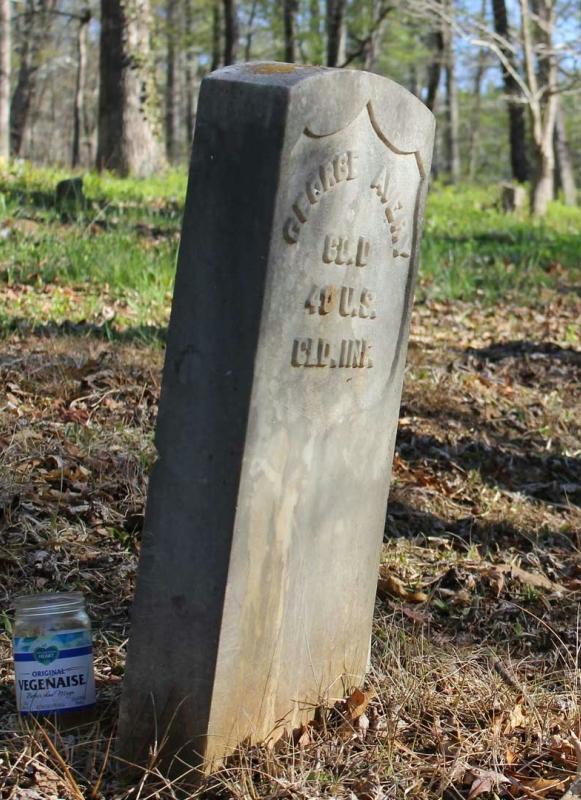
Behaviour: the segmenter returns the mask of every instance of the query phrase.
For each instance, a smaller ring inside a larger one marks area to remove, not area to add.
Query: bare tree
[[[445,23],[443,31],[444,45],[445,74],[446,92],[446,115],[445,148],[447,167],[449,178],[452,183],[457,183],[460,178],[459,122],[458,90],[457,85],[455,55],[452,24]],[[453,5],[449,3],[449,12],[453,17]]]
[[[347,53],[340,65],[344,68],[357,59],[362,58],[364,69],[371,71],[375,68],[376,62],[379,52],[379,43],[386,17],[389,13],[395,9],[395,5],[389,0],[373,0],[372,5],[373,15],[371,25],[363,37],[352,37],[356,43],[354,47]]]
[[[527,155],[526,136],[525,108],[521,101],[521,90],[515,74],[519,69],[513,42],[513,36],[509,26],[506,4],[506,0],[492,0],[492,7],[495,31],[499,39],[499,51],[504,87],[507,103],[509,131],[510,160],[513,179],[523,183],[531,177]]]
[[[212,48],[211,71],[218,69],[221,64],[222,57],[221,36],[222,36],[221,27],[220,0],[213,0],[212,5]]]
[[[10,0],[0,0],[0,159],[8,160],[10,153],[10,88],[11,66],[11,7]]]
[[[81,131],[84,127],[85,119],[84,103],[87,63],[87,30],[91,17],[90,9],[86,9],[84,13],[79,17],[79,21],[77,37],[77,69],[74,104],[72,155],[71,162],[73,167],[77,166],[80,162],[80,153]]]
[[[150,13],[149,0],[101,0],[100,80],[98,122],[98,140],[97,165],[99,169],[112,169],[124,175],[131,174],[146,176],[152,174],[163,161],[158,134],[158,109],[149,39],[150,31]]]
[[[177,21],[176,17],[177,5],[177,0],[166,0],[166,65],[165,100],[165,127],[166,157],[170,163],[175,159],[177,126],[176,91],[176,29]]]
[[[238,24],[236,0],[223,0],[224,22],[224,65],[228,65],[232,64],[236,61],[238,45]]]
[[[574,170],[569,147],[565,125],[565,118],[561,102],[559,102],[556,119],[554,136],[555,154],[558,173],[558,182],[563,190],[563,198],[566,205],[571,206],[576,205],[577,192],[575,182]]]
[[[245,28],[246,28],[245,32],[244,61],[250,61],[251,59],[252,48],[254,33],[254,25],[258,4],[258,0],[252,0]]]
[[[473,103],[470,115],[470,125],[468,149],[468,172],[470,180],[474,180],[477,172],[480,150],[480,137],[482,98],[482,84],[486,66],[486,52],[482,47],[478,53],[474,76],[472,93],[473,95]]]
[[[473,103],[470,115],[470,124],[468,150],[468,173],[470,180],[474,180],[477,170],[480,145],[480,132],[482,97],[482,84],[487,64],[487,51],[480,46],[477,57],[474,74],[472,95],[473,93]],[[480,18],[485,24],[487,0],[482,0]]]
[[[323,37],[321,31],[321,12],[319,0],[308,0],[309,34],[309,59],[311,63],[321,63],[323,59],[324,48]]]
[[[11,140],[10,147],[13,155],[19,155],[21,150],[27,121],[36,89],[37,76],[42,62],[42,55],[43,51],[50,40],[52,19],[56,4],[56,0],[41,0],[37,3],[32,0],[26,0],[23,15],[23,23],[20,41],[20,61],[17,80],[11,100],[10,117]]]
[[[283,0],[284,45],[284,57],[286,62],[290,63],[294,63],[296,59],[295,47],[296,41],[296,17],[298,10],[298,0]]]
[[[185,39],[185,105],[186,137],[188,146],[190,146],[193,138],[195,111],[194,107],[195,87],[194,85],[196,68],[195,70],[196,59],[194,54],[192,42],[193,28],[193,19],[192,0],[185,0],[184,13]]]
[[[529,112],[534,168],[531,184],[531,212],[540,217],[546,212],[547,206],[553,195],[555,164],[553,140],[560,94],[564,87],[559,85],[558,78],[559,65],[566,76],[568,71],[568,64],[579,59],[579,42],[575,39],[566,42],[561,26],[558,45],[554,43],[556,20],[556,0],[519,0],[521,23],[521,37],[519,42],[524,68],[522,72],[515,60],[518,49],[514,46],[512,34],[508,39],[498,34],[498,23],[494,23],[496,30],[492,36],[484,30],[481,20],[465,20],[454,28],[474,45],[487,48],[493,52],[518,88],[518,93],[511,102],[518,103]],[[574,71],[567,76],[568,83],[565,88],[569,91],[581,89],[581,80],[578,73]],[[431,11],[448,22],[453,22],[452,16],[444,14],[438,0],[432,0]],[[521,155],[526,146],[523,140],[520,150],[512,147],[513,141],[511,137],[512,156]],[[559,17],[561,21],[566,18],[561,11]]]
[[[535,172],[533,178],[531,198],[531,212],[538,216],[544,215],[554,190],[554,156],[553,139],[558,103],[557,64],[552,42],[555,19],[555,11],[553,0],[532,0],[533,8],[529,6],[528,0],[520,0],[523,36],[523,47],[527,84],[527,98],[532,130],[533,148],[535,159]],[[533,24],[532,13],[535,19]]]
[[[346,0],[326,0],[326,6],[327,54],[327,66],[332,67],[336,67],[345,61],[345,20]]]
[[[437,26],[431,33],[429,38],[433,55],[428,67],[427,84],[427,92],[425,102],[426,106],[432,111],[435,111],[441,76],[442,65],[444,61],[445,47],[444,36],[442,30],[442,22],[438,21]]]

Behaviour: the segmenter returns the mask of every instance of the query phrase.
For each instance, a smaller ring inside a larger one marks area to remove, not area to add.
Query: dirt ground
[[[195,792],[212,797],[344,797],[350,800],[379,800],[384,797],[562,797],[578,766],[573,734],[581,734],[579,703],[579,603],[581,596],[581,491],[579,303],[573,294],[550,294],[536,309],[504,304],[489,308],[459,303],[426,303],[415,308],[378,589],[372,671],[367,690],[318,715],[317,721],[272,748],[243,748],[220,773],[205,779]],[[136,569],[148,473],[154,457],[153,436],[163,354],[161,346],[147,347],[68,326],[35,334],[14,333],[0,344],[0,581],[4,626],[0,639],[0,795],[2,799],[168,797],[193,796],[157,772],[154,762],[138,784],[122,787],[113,773],[110,752],[128,633],[128,612]],[[76,588],[86,593],[94,628],[100,719],[77,736],[19,728],[15,712],[10,636],[13,597],[18,594]]]

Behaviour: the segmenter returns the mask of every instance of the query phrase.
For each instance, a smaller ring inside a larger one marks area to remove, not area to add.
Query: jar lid
[[[56,592],[54,593],[43,593],[16,597],[14,601],[16,613],[35,614],[58,613],[64,613],[84,607],[84,598],[81,592]]]

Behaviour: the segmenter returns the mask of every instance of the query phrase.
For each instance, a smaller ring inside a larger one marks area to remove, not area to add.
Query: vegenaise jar
[[[64,722],[79,723],[90,718],[95,702],[95,690],[91,630],[90,620],[86,611],[83,595],[78,592],[29,595],[15,599],[14,650],[17,706],[20,715],[56,716]]]

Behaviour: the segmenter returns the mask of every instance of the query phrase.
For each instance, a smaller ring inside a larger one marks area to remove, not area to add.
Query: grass
[[[372,662],[365,713],[350,719],[346,702],[321,711],[317,721],[274,747],[245,746],[194,790],[164,774],[153,761],[136,782],[123,784],[115,770],[114,739],[148,476],[155,457],[153,442],[163,351],[159,345],[169,312],[184,177],[176,173],[149,183],[88,175],[88,207],[77,219],[63,220],[52,202],[53,186],[64,174],[21,166],[1,178],[5,217],[0,224],[0,310],[3,335],[0,374],[0,797],[10,799],[170,800],[200,796],[210,800],[338,798],[342,800],[467,800],[478,796],[560,799],[578,768],[573,734],[581,734],[580,677],[581,521],[579,303],[574,291],[579,258],[575,241],[581,212],[554,204],[544,224],[500,213],[493,204],[495,190],[434,188],[428,209],[419,302],[415,305],[375,614]],[[17,594],[82,588],[93,620],[99,705],[96,722],[64,736],[43,726],[22,727],[15,713],[11,651],[12,597]]]
[[[430,193],[423,240],[421,265],[424,282],[423,291],[429,297],[471,300],[480,299],[488,303],[519,297],[536,298],[544,287],[554,288],[579,280],[581,264],[581,208],[567,208],[558,202],[552,204],[545,220],[534,221],[525,213],[507,214],[498,207],[496,187],[481,188],[471,187],[460,188],[436,186]]]
[[[62,215],[55,205],[53,192],[57,182],[67,176],[63,173],[17,165],[12,172],[0,178],[0,190],[4,198],[3,240],[0,246],[0,270],[8,301],[0,315],[0,323],[5,329],[27,323],[38,324],[88,323],[104,326],[106,331],[133,331],[136,335],[166,324],[173,282],[186,177],[176,172],[148,181],[125,181],[109,175],[88,175],[85,179],[86,207],[73,215]]]
[[[67,217],[54,206],[54,187],[67,173],[17,164],[0,176],[3,217],[0,227],[0,290],[5,301],[0,312],[0,327],[5,330],[43,325],[98,325],[106,335],[122,335],[151,339],[152,329],[166,326],[173,282],[186,180],[185,173],[174,171],[149,180],[123,180],[110,175],[89,174],[85,178],[86,208]],[[434,185],[430,194],[422,249],[421,276],[418,299],[477,300],[491,305],[502,299],[541,300],[543,289],[571,288],[578,279],[581,257],[579,239],[581,211],[554,202],[545,221],[533,222],[525,215],[504,214],[496,205],[497,188],[449,187]]]

